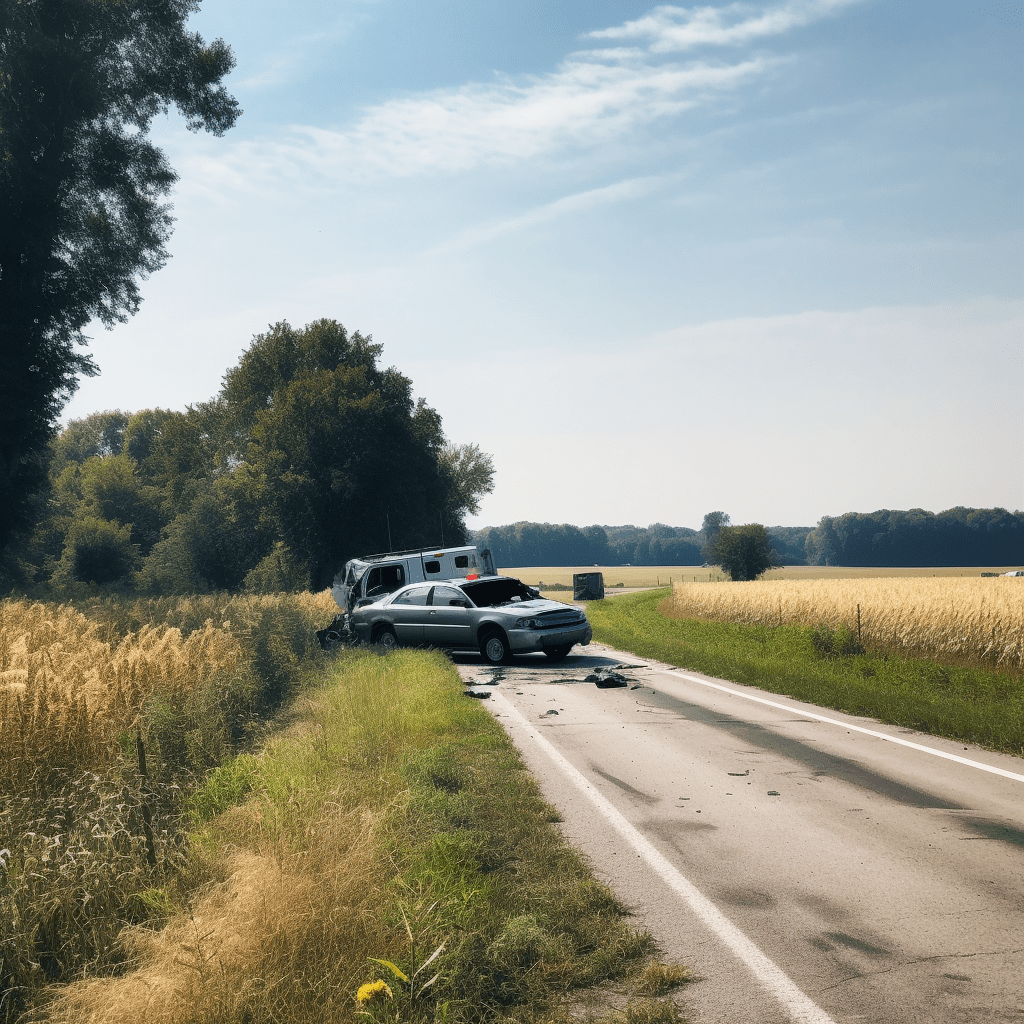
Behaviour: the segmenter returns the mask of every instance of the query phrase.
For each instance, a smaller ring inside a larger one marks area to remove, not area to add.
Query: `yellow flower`
[[[356,998],[360,1004],[364,1004],[374,1002],[384,998],[393,998],[393,993],[390,987],[382,980],[378,979],[376,981],[362,985],[359,989]]]

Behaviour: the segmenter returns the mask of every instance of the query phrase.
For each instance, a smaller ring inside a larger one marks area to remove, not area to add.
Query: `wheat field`
[[[314,632],[332,617],[330,595],[221,596],[134,602],[109,597],[78,606],[14,600],[0,601],[0,921],[0,1021],[13,1019],[45,985],[92,970],[105,970],[118,961],[117,937],[124,924],[159,917],[167,897],[160,894],[183,867],[181,794],[240,747],[290,694],[300,675],[320,655]]]
[[[676,584],[664,609],[670,616],[761,625],[795,624],[813,626],[845,627],[858,634],[863,644],[873,649],[911,655],[949,658],[967,663],[993,665],[1017,672],[1024,668],[1024,578],[939,577],[860,578],[856,579],[766,580],[728,584]]]

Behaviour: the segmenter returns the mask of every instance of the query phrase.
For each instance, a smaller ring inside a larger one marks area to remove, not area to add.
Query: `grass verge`
[[[684,969],[654,962],[651,937],[630,927],[621,907],[562,838],[546,805],[502,729],[478,702],[465,699],[456,671],[440,654],[402,651],[384,657],[358,652],[342,655],[294,707],[285,728],[257,756],[245,756],[218,769],[191,801],[191,872],[213,879],[195,892],[186,910],[161,929],[135,927],[121,937],[128,967],[119,977],[86,980],[64,987],[31,1017],[52,1024],[164,1024],[350,1021],[533,1022],[567,1020],[582,991],[605,985],[603,1003],[618,1008],[603,1020],[679,1021],[678,1009],[665,991],[687,980]]]
[[[851,713],[1011,753],[1024,756],[1024,682],[1007,673],[944,665],[934,660],[905,658],[863,651],[847,630],[800,626],[756,626],[666,617],[659,608],[669,593],[661,589],[588,604],[587,613],[598,641],[636,654]]]

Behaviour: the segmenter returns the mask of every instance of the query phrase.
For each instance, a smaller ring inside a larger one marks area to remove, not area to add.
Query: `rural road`
[[[665,960],[686,962],[701,980],[683,990],[682,1009],[694,1024],[826,1024],[830,1023],[1024,1024],[1024,761],[689,672],[591,644],[556,667],[540,656],[523,657],[497,671],[478,659],[455,657],[461,676],[474,689],[492,694],[486,703],[516,743],[546,798],[563,816],[563,832],[658,940]],[[596,669],[618,670],[628,685],[604,688],[583,679]]]

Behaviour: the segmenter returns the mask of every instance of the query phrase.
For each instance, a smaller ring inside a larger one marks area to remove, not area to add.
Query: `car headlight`
[[[540,628],[538,620],[534,618],[520,618],[515,621],[514,628],[521,629],[536,629]]]

